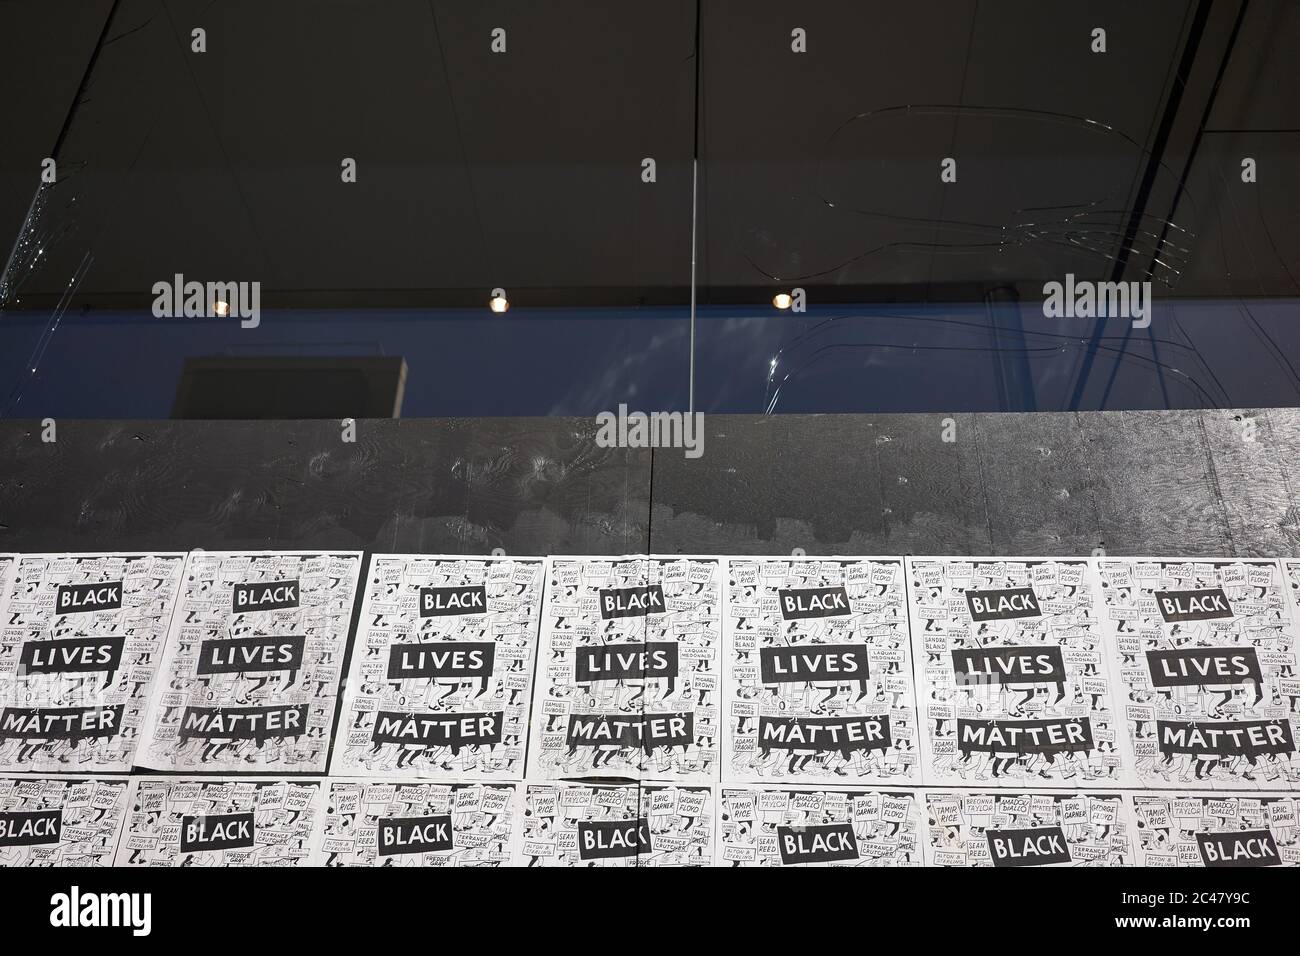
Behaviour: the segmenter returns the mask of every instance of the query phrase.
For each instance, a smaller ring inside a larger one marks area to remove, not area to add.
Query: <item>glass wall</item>
[[[1109,409],[1300,405],[1300,279],[1299,8],[1282,0],[1248,3],[843,3],[796,10],[774,0],[670,0],[650,6],[593,3],[303,2],[196,4],[162,0],[101,0],[65,6],[23,1],[0,6],[0,66],[12,106],[0,155],[0,415],[7,417],[285,417],[593,414],[615,408],[751,413]],[[257,384],[268,368],[281,374],[276,389]]]

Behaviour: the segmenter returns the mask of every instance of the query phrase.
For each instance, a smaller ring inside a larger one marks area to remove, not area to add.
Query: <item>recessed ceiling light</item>
[[[503,313],[507,311],[509,307],[509,303],[506,297],[504,289],[497,288],[492,291],[492,296],[489,302],[490,309],[497,313]]]
[[[775,295],[772,300],[772,304],[778,309],[784,310],[790,308],[792,303],[792,298],[790,294],[784,292],[780,292]]]

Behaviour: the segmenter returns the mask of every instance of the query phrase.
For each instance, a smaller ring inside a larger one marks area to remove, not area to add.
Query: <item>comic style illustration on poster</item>
[[[469,781],[475,779],[522,779],[537,630],[541,608],[543,559],[535,558],[375,555],[369,570],[332,765],[334,775]]]
[[[925,793],[928,838],[926,842],[926,865],[952,867],[1097,866],[1134,866],[1133,836],[1124,797],[1119,794],[1069,791],[1041,792],[930,790]]]
[[[627,777],[707,782],[717,778],[720,641],[720,559],[682,556],[635,556],[619,558],[549,558],[529,757],[529,778]]]
[[[711,866],[713,860],[714,792],[712,787],[669,782],[634,785],[610,785],[530,782],[525,785],[515,865],[528,867],[653,866],[662,867]]]
[[[903,561],[899,558],[759,558],[728,558],[726,569],[726,748],[723,780],[737,782],[779,779],[790,782],[916,782],[920,779]]]
[[[1300,691],[1296,676],[1296,639],[1281,571],[1275,561],[1246,559],[1199,560],[1127,558],[1098,560],[1108,637],[1120,677],[1118,700],[1134,750],[1136,775],[1141,786],[1164,789],[1190,786],[1195,789],[1288,790],[1300,785],[1300,764],[1296,760]]]
[[[127,816],[113,865],[123,867],[182,867],[307,866],[322,804],[321,781],[308,779],[278,780],[267,778],[223,779],[219,778],[132,777],[127,803]]]
[[[1256,794],[1213,792],[1188,793],[1146,791],[1132,795],[1138,865],[1158,867],[1182,866],[1216,868],[1300,866],[1300,847],[1297,817],[1300,800],[1289,794]]]
[[[351,623],[355,591],[362,558],[361,552],[195,552],[190,554],[156,692],[150,708],[147,739],[137,755],[137,765],[157,770],[213,772],[325,772],[338,687]]]
[[[0,553],[0,615],[4,612],[9,596],[9,589],[10,577],[16,567],[19,555],[15,553]]]
[[[928,783],[960,785],[973,780],[986,787],[1110,787],[1127,785],[1129,760],[1114,700],[1114,682],[1096,605],[1097,581],[1088,559],[987,558],[908,558],[912,631]]]
[[[44,778],[25,777],[21,778],[0,778],[0,867],[111,867],[125,813],[128,783],[125,777],[76,778],[72,777]]]
[[[517,783],[503,782],[456,784],[415,781],[404,782],[332,778],[326,781],[326,808],[313,857],[314,865],[328,867],[369,866],[387,867],[458,866],[511,866],[514,836],[518,826]]]
[[[897,791],[801,786],[724,785],[719,788],[717,835],[715,858],[718,866],[833,866],[918,867],[924,864],[920,842],[922,812],[917,791]]]
[[[184,554],[31,554],[19,556],[10,573],[0,639],[0,771],[25,772],[123,773],[129,771],[138,746],[181,579]]]

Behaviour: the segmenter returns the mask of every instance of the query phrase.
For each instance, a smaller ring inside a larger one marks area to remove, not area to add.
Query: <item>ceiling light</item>
[[[509,303],[506,297],[504,289],[497,288],[492,291],[492,296],[489,302],[490,309],[497,313],[503,313],[507,311],[509,307]]]
[[[229,303],[223,300],[216,300],[213,306],[213,311],[216,316],[221,317],[227,317],[230,313],[230,308]]]
[[[775,295],[772,300],[772,304],[778,309],[784,310],[790,308],[792,303],[792,299],[791,295],[785,292],[780,292]]]

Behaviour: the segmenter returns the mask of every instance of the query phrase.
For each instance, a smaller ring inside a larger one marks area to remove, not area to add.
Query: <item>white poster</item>
[[[376,555],[371,560],[331,770],[338,775],[449,780],[522,779],[538,622],[541,610],[543,560],[539,558],[483,558],[452,556]]]
[[[322,825],[318,830],[313,860],[316,866],[445,867],[510,866],[519,819],[517,789],[523,785],[511,782],[447,783],[330,778],[326,782],[326,807]]]
[[[923,865],[920,837],[924,811],[919,791],[804,786],[724,785],[719,788],[717,835],[715,858],[718,866],[841,866],[918,867]]]
[[[1134,751],[1136,775],[1142,787],[1223,790],[1289,790],[1300,784],[1300,767],[1296,755],[1300,713],[1295,708],[1295,635],[1279,564],[1269,559],[1098,559],[1109,647],[1116,658],[1120,681],[1118,701]]]
[[[521,831],[516,846],[516,866],[528,867],[654,866],[659,867],[712,866],[715,793],[712,786],[684,784],[676,782],[611,785],[552,782],[528,782],[524,787]]]
[[[1130,765],[1114,697],[1115,680],[1098,618],[1097,580],[1088,558],[963,558],[908,558],[912,636],[922,723],[927,784],[977,782],[979,787],[1051,787],[1102,788],[1128,785]]]
[[[314,830],[318,824],[323,801],[321,781],[310,779],[277,780],[266,778],[229,779],[132,776],[127,816],[113,865],[121,867],[256,866],[308,866]]]
[[[919,781],[915,702],[902,558],[728,558],[725,624],[726,694],[724,705],[727,735],[723,779],[729,782],[770,780],[834,783],[911,783]]]
[[[617,558],[553,557],[547,561],[546,590],[529,756],[529,778],[641,777],[706,782],[717,779],[720,640],[720,559],[699,557],[634,556]]]
[[[0,615],[3,615],[6,606],[10,595],[10,585],[11,577],[15,571],[19,555],[14,553],[0,553]],[[0,616],[0,621],[4,620]]]
[[[125,815],[128,782],[126,777],[100,777],[95,779],[71,777],[46,778],[24,777],[20,778],[0,778],[0,867],[111,867]]]
[[[190,554],[159,680],[150,709],[146,740],[136,756],[137,766],[176,771],[324,773],[327,763],[330,734],[362,557],[361,552],[194,552]]]
[[[181,580],[184,554],[20,554],[9,577],[0,642],[0,771],[34,772],[117,773],[129,771],[139,741]]]
[[[1034,792],[931,790],[925,792],[928,834],[925,853],[928,866],[988,867],[1061,866],[1134,866],[1132,827],[1125,798],[1117,793],[1064,791]]]
[[[1158,792],[1145,792],[1132,795],[1138,865],[1156,867],[1195,866],[1218,868],[1278,866],[1300,866],[1300,852],[1297,813],[1300,808],[1300,800],[1289,794],[1258,794]]]

